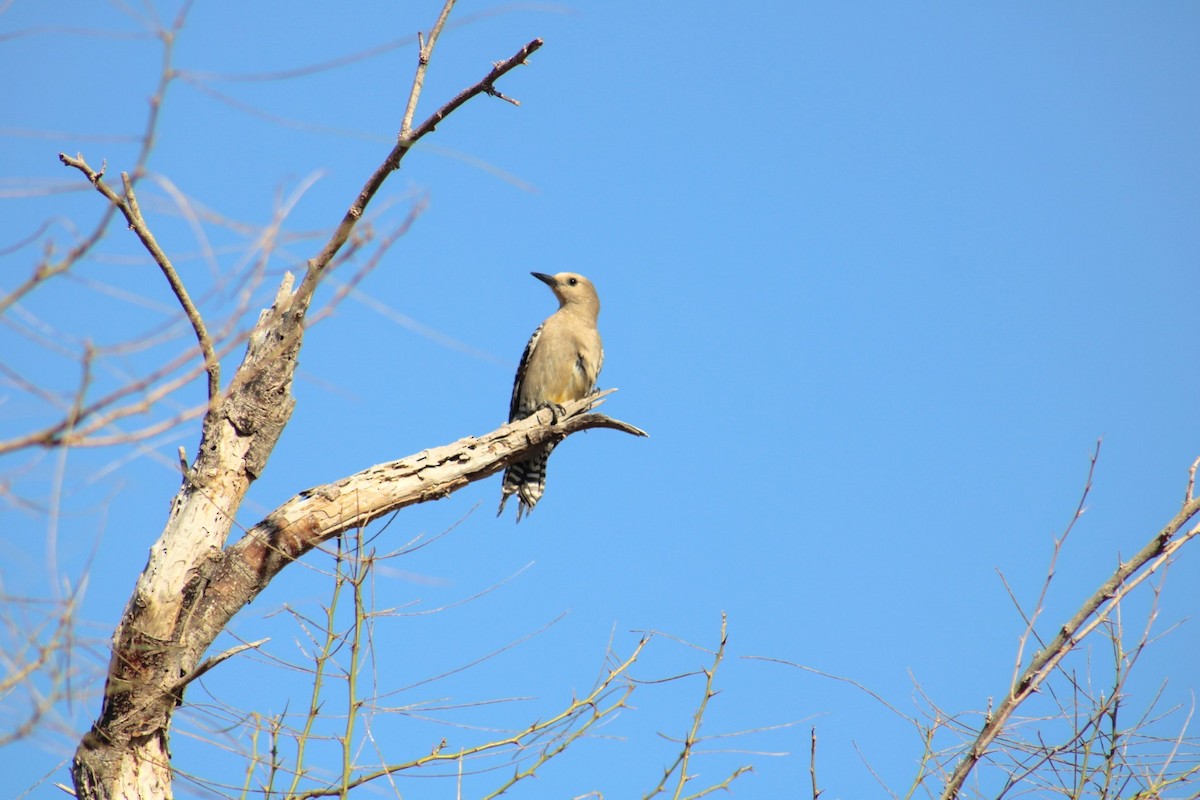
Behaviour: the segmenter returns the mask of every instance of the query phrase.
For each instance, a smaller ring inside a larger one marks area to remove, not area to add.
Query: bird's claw
[[[557,425],[560,418],[566,415],[565,409],[563,405],[551,401],[547,401],[538,406],[538,410],[545,409],[549,409],[552,414],[551,425]]]

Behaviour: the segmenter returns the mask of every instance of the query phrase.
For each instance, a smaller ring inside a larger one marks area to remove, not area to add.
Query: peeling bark
[[[168,732],[173,712],[207,650],[235,613],[254,599],[282,569],[324,541],[406,506],[439,499],[497,472],[534,449],[582,430],[605,427],[644,437],[636,427],[591,411],[611,390],[566,405],[555,423],[549,409],[479,437],[472,437],[380,465],[302,492],[282,505],[228,547],[223,547],[245,492],[276,443],[294,404],[289,391],[300,339],[299,334],[279,336],[266,329],[253,337],[238,377],[250,370],[250,378],[236,381],[218,408],[212,441],[206,443],[173,504],[165,532],[152,549],[150,559],[116,633],[102,712],[77,750],[72,771],[80,798],[171,798]],[[260,328],[279,318],[290,283],[286,281],[274,308],[261,317]]]
[[[439,22],[423,46],[420,63],[399,140],[364,185],[322,251],[310,261],[298,288],[286,274],[271,308],[263,312],[249,338],[245,357],[224,393],[219,393],[219,368],[203,320],[141,214],[127,176],[124,196],[114,192],[82,158],[61,157],[66,166],[83,171],[97,190],[124,213],[135,233],[168,277],[197,334],[209,378],[209,406],[202,423],[199,448],[116,629],[100,715],[77,748],[71,769],[78,797],[93,800],[165,800],[172,797],[169,734],[173,711],[181,702],[188,683],[209,668],[200,660],[234,613],[251,601],[279,570],[322,541],[399,507],[439,498],[495,472],[533,447],[590,427],[610,427],[641,434],[636,428],[586,411],[600,401],[599,395],[568,407],[568,417],[551,426],[542,414],[476,439],[468,439],[373,468],[301,494],[271,514],[230,546],[225,545],[249,486],[262,473],[293,411],[292,383],[310,304],[318,286],[379,188],[420,138],[469,100],[482,94],[500,97],[494,83],[543,45],[537,38],[508,59],[494,63],[483,79],[459,93],[418,126],[410,126],[426,64],[453,0],[446,0]]]
[[[72,769],[78,796],[92,798],[171,798],[168,736],[171,715],[180,698],[172,688],[195,667],[204,650],[183,646],[186,632],[194,623],[190,609],[202,592],[212,566],[218,562],[244,495],[276,444],[294,404],[290,389],[302,335],[302,320],[290,314],[292,277],[287,275],[272,306],[261,315],[232,386],[206,417],[197,458],[172,504],[165,529],[153,547],[116,631],[100,715],[77,749]]]

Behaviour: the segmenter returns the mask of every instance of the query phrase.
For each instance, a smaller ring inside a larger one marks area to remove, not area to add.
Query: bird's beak
[[[543,282],[552,288],[554,288],[556,284],[555,278],[553,276],[537,272],[531,272],[530,274],[534,277]]]

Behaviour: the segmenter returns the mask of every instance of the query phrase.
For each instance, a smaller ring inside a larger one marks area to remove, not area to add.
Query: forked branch
[[[350,476],[300,493],[248,530],[240,540],[228,549],[213,577],[211,587],[200,603],[220,606],[201,613],[208,618],[210,611],[226,619],[255,597],[282,568],[325,541],[407,506],[442,498],[475,481],[495,474],[533,449],[582,430],[608,428],[639,436],[648,435],[637,427],[603,415],[590,413],[613,389],[566,404],[556,423],[549,408],[482,436],[466,438],[392,462],[377,465]]]
[[[129,174],[122,171],[123,194],[118,194],[103,180],[104,168],[97,172],[86,161],[80,153],[74,158],[59,152],[59,159],[65,165],[79,170],[100,193],[123,214],[129,226],[162,271],[194,330],[203,356],[208,377],[208,395],[210,407],[216,403],[220,388],[220,365],[215,353],[214,346],[200,313],[190,297],[171,261],[156,241],[140,210]]]
[[[599,398],[594,397],[572,409],[572,417],[550,426],[544,414],[489,434],[375,468],[298,496],[229,548],[225,545],[249,486],[261,475],[295,406],[291,388],[313,294],[329,270],[335,265],[368,204],[414,143],[474,95],[494,93],[494,81],[518,65],[542,43],[536,39],[443,106],[416,129],[401,137],[366,183],[320,253],[311,259],[300,284],[294,291],[292,274],[286,274],[272,305],[249,333],[245,357],[222,395],[211,338],[170,263],[146,227],[128,179],[122,195],[111,189],[83,159],[62,156],[63,163],[82,171],[115,208],[119,209],[166,275],[197,332],[209,377],[209,404],[202,425],[200,446],[170,507],[169,517],[116,631],[102,713],[77,749],[72,772],[79,797],[114,796],[110,787],[135,783],[159,791],[171,783],[167,738],[182,676],[190,676],[233,614],[253,598],[287,564],[322,541],[391,510],[442,496],[500,469],[535,446],[590,427],[612,427],[639,434],[636,428],[588,411]],[[128,789],[127,795],[149,796],[152,790]],[[424,61],[432,47],[422,45]]]
[[[472,98],[481,94],[496,95],[494,83],[508,72],[525,63],[528,56],[541,47],[544,41],[539,38],[531,41],[511,57],[495,65],[485,77],[446,103],[416,128],[408,130],[423,82],[420,77],[415,79],[405,119],[397,142],[387,157],[371,175],[321,252],[308,262],[308,269],[297,292],[300,308],[306,308],[329,263],[345,243],[370,202],[390,174],[398,169],[403,158],[417,141],[434,130],[441,121]],[[422,76],[436,39],[432,33],[429,41],[422,44],[418,73]],[[443,10],[443,17],[454,2],[450,1]]]
[[[1132,559],[1122,564],[1081,606],[1074,616],[1063,625],[1053,639],[1033,656],[1030,663],[1003,699],[989,716],[975,740],[955,767],[944,787],[941,800],[955,800],[968,776],[1000,734],[1019,706],[1035,692],[1063,659],[1078,646],[1085,637],[1108,619],[1126,596],[1141,583],[1170,561],[1182,546],[1200,534],[1200,523],[1184,531],[1185,526],[1200,514],[1200,499],[1192,497],[1190,478],[1187,501],[1179,513],[1168,522]]]

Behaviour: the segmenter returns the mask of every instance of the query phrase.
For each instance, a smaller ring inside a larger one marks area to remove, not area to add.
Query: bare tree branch
[[[508,59],[495,65],[487,75],[474,85],[464,90],[440,108],[417,128],[406,135],[402,132],[397,143],[384,161],[369,178],[321,253],[309,262],[308,268],[297,294],[301,309],[307,305],[328,264],[344,244],[368,205],[388,176],[398,169],[403,158],[416,142],[435,129],[437,124],[476,95],[490,93],[498,79],[516,67],[525,64],[527,57],[542,46],[544,40],[534,39]],[[414,84],[414,90],[419,92],[419,86]]]
[[[217,655],[208,658],[176,683],[171,689],[172,693],[181,696],[185,687],[230,658],[250,649],[256,649],[270,641],[269,637],[235,646]]]
[[[398,138],[402,141],[409,135],[417,104],[423,87],[426,70],[436,43],[456,0],[446,0],[440,14],[427,39],[422,34],[418,33],[419,50],[418,55],[418,64],[414,74],[413,84],[402,120],[400,131]]]
[[[65,165],[77,169],[84,174],[92,185],[122,213],[131,229],[160,268],[177,298],[194,330],[203,356],[208,377],[208,395],[210,406],[215,405],[220,389],[220,365],[215,353],[213,344],[199,311],[194,304],[169,258],[158,244],[141,213],[134,191],[133,183],[128,173],[121,172],[124,194],[119,196],[103,179],[103,168],[98,172],[92,169],[80,153],[74,158],[59,152],[59,159]]]
[[[225,621],[260,592],[281,569],[323,542],[404,507],[445,497],[472,482],[488,477],[542,444],[559,441],[577,431],[604,427],[643,437],[647,434],[635,426],[603,415],[587,413],[614,389],[566,404],[557,422],[552,424],[549,408],[480,437],[470,437],[396,461],[381,464],[329,484],[311,488],[289,500],[249,530],[227,552],[211,576],[211,583],[196,612],[203,616]]]
[[[132,174],[135,185],[142,175],[156,139],[163,101],[168,87],[177,75],[173,66],[174,45],[190,10],[191,4],[190,0],[182,4],[170,29],[160,29],[156,33],[163,45],[162,64],[158,84],[149,104],[150,109],[140,141],[141,145]],[[75,244],[59,261],[52,261],[50,250],[25,283],[0,298],[0,315],[23,297],[51,278],[65,272],[78,262],[101,240],[117,210],[116,205],[108,205],[91,233]]]
[[[128,417],[146,413],[163,399],[194,380],[203,368],[190,369],[168,380],[168,376],[194,359],[191,349],[147,375],[132,381],[85,405],[80,405],[83,398],[77,391],[71,409],[63,419],[46,427],[0,442],[0,455],[30,447],[101,446],[123,441],[119,436],[112,439],[91,439],[92,434]],[[27,391],[34,392],[35,387],[1,364],[0,371]],[[224,343],[218,356],[231,352],[246,341],[246,334],[241,334]],[[196,411],[189,409],[176,417],[176,423],[199,415]],[[58,399],[44,390],[36,392],[51,403]],[[165,426],[161,422],[148,427],[154,432]],[[117,405],[140,393],[141,398],[129,400],[125,405]],[[206,411],[207,405],[198,410]]]
[[[643,436],[635,426],[588,412],[603,396],[594,396],[567,408],[565,417],[550,425],[544,413],[488,434],[374,468],[299,495],[227,548],[227,541],[250,485],[261,475],[295,406],[292,384],[314,294],[326,275],[362,242],[355,234],[369,203],[414,144],[475,95],[497,94],[494,84],[543,44],[536,38],[410,130],[412,116],[432,49],[454,0],[447,0],[428,42],[423,42],[418,72],[399,139],[367,181],[321,251],[311,259],[297,287],[286,273],[270,308],[263,311],[249,334],[243,359],[222,393],[217,347],[170,259],[157,243],[142,215],[134,189],[143,164],[130,175],[122,172],[123,192],[117,192],[81,157],[59,156],[64,164],[82,172],[113,209],[119,210],[168,280],[195,333],[208,377],[208,406],[201,423],[199,446],[115,632],[101,712],[76,751],[72,771],[78,797],[170,796],[172,779],[168,739],[174,712],[188,683],[218,661],[200,662],[234,613],[250,601],[283,567],[319,543],[392,510],[441,497],[497,471],[533,448],[587,428],[608,427]],[[51,429],[47,438],[35,443],[56,444],[55,437],[80,433],[83,418],[106,405],[86,404],[82,390],[73,404],[65,428]],[[174,76],[167,45],[158,99]],[[160,32],[169,46],[183,18],[182,12],[174,30]],[[103,420],[92,418],[90,431]]]
[[[1129,592],[1170,560],[1183,545],[1200,534],[1200,524],[1179,534],[1189,522],[1200,513],[1200,499],[1192,498],[1132,559],[1122,564],[1081,606],[1074,616],[1064,624],[1050,643],[1034,654],[1028,666],[984,724],[975,740],[962,757],[947,780],[941,796],[945,800],[957,798],[966,779],[1010,720],[1018,707],[1033,694],[1067,654],[1073,651],[1088,634],[1105,621]]]
[[[816,771],[817,737],[815,725],[810,729],[810,763],[809,768],[811,788],[811,796],[812,800],[817,800],[823,791],[818,788],[818,784]]]

